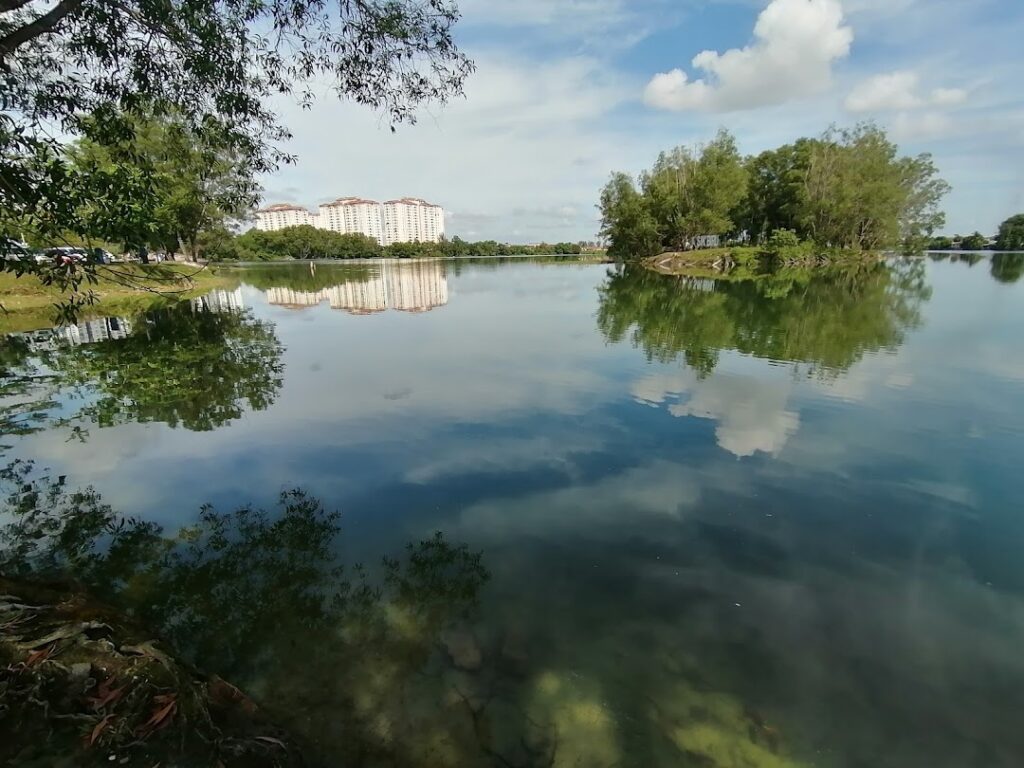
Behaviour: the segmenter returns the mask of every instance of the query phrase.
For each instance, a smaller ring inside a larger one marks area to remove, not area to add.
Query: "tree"
[[[659,250],[661,243],[657,222],[643,197],[637,190],[631,178],[623,173],[615,173],[601,192],[600,207],[602,219],[601,236],[609,239],[608,255],[620,259],[631,259],[654,255]]]
[[[847,130],[831,129],[818,139],[803,139],[741,162],[734,139],[724,130],[698,151],[681,147],[661,154],[652,169],[640,175],[640,193],[626,174],[616,174],[601,193],[602,234],[611,240],[610,254],[617,257],[646,256],[657,250],[683,250],[694,247],[696,236],[707,234],[724,235],[745,233],[759,246],[775,231],[786,230],[821,247],[876,251],[902,245],[919,248],[945,220],[938,205],[950,187],[937,176],[937,169],[930,156],[900,157],[897,147],[878,126],[863,124]]]
[[[948,190],[948,185],[935,178],[936,169],[926,154],[915,159],[898,157],[898,149],[879,128],[871,124],[863,124],[847,130],[830,129],[813,147],[806,178],[807,203],[804,220],[810,238],[819,245],[858,250],[877,250],[894,246],[906,238],[930,232],[942,219],[936,208],[938,202]]]
[[[0,75],[3,79],[4,109],[0,122],[0,231],[29,230],[60,236],[68,229],[88,237],[91,220],[77,216],[91,205],[111,223],[125,222],[131,231],[156,227],[160,200],[148,175],[128,165],[75,167],[60,136],[70,136],[104,146],[138,146],[138,120],[172,118],[201,145],[228,152],[248,180],[294,159],[279,148],[288,133],[269,105],[272,95],[291,94],[307,105],[326,80],[338,96],[384,112],[393,125],[414,120],[416,107],[433,102],[442,103],[459,94],[473,65],[456,47],[451,33],[460,13],[452,0],[337,0],[333,3],[290,0],[62,0],[46,5],[20,0],[0,1]],[[247,196],[254,203],[258,189],[251,183]],[[32,269],[31,265],[5,263],[5,268]],[[71,279],[65,286],[76,291],[78,283]]]
[[[960,250],[974,251],[987,249],[988,243],[988,239],[978,231],[970,235],[963,237],[960,242]]]
[[[732,214],[746,194],[747,175],[733,137],[723,130],[698,152],[682,147],[660,155],[652,170],[641,175],[641,181],[644,199],[657,225],[661,246],[675,250],[692,249],[696,237],[703,235],[721,235],[734,229]]]
[[[996,249],[1004,251],[1024,251],[1024,213],[1010,217],[1000,225],[997,240]]]
[[[301,225],[273,231],[264,231],[253,229],[236,239],[235,248],[229,248],[221,242],[220,251],[230,256],[260,259],[333,259],[378,258],[381,254],[381,248],[376,239],[357,233],[340,233],[306,225]]]
[[[930,154],[922,154],[912,158],[908,157],[900,158],[901,185],[905,198],[899,212],[900,237],[906,249],[912,251],[921,251],[931,236],[945,224],[945,214],[939,207],[942,199],[951,191],[950,185],[939,177],[937,168]]]
[[[801,139],[793,144],[767,151],[747,160],[748,186],[747,195],[739,210],[739,228],[746,230],[753,242],[760,243],[775,230],[790,230],[804,236],[800,216],[805,204],[805,180],[815,139]]]
[[[137,175],[148,177],[153,205],[150,215],[134,227],[131,218],[111,219],[105,201],[89,201],[80,215],[82,229],[108,239],[120,239],[132,245],[146,244],[151,248],[172,252],[183,251],[194,261],[199,257],[199,237],[202,232],[224,228],[226,219],[243,216],[255,186],[229,147],[212,146],[175,119],[152,119],[136,120],[130,139],[101,144],[89,139],[80,140],[68,151],[72,167],[86,177],[97,169],[112,170],[123,164],[133,168]]]

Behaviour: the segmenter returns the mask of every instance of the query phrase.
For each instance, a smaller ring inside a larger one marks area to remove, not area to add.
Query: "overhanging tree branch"
[[[20,8],[28,4],[32,0],[0,0],[0,12],[9,12]]]
[[[32,21],[16,29],[7,35],[0,39],[0,59],[5,58],[25,43],[43,34],[53,31],[62,20],[82,6],[83,0],[63,0],[48,12],[38,17]],[[4,2],[10,2],[13,0],[0,0]]]

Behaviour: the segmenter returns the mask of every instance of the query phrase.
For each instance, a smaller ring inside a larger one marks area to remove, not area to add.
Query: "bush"
[[[765,254],[784,261],[803,261],[814,257],[814,244],[808,241],[802,241],[794,231],[786,229],[776,229],[768,238],[764,250]]]

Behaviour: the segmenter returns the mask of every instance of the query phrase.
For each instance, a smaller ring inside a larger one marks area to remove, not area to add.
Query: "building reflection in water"
[[[9,334],[7,338],[14,338],[26,340],[31,349],[37,352],[52,351],[62,346],[77,346],[117,340],[127,338],[138,324],[140,318],[131,319],[121,316],[101,317],[47,329]],[[215,290],[203,296],[191,299],[190,303],[193,311],[198,312],[225,313],[236,313],[245,309],[241,289],[237,288],[233,290]],[[146,319],[141,318],[141,327],[145,329]]]
[[[428,311],[448,303],[448,283],[443,266],[439,261],[427,262],[422,261],[393,263],[384,261],[379,273],[366,281],[350,282],[316,291],[305,291],[282,287],[269,288],[265,292],[268,302],[274,305],[297,309],[307,308],[327,301],[332,309],[339,309],[354,314],[370,314],[392,309],[412,313]]]
[[[239,312],[244,309],[241,287],[233,290],[218,289],[191,300],[193,309],[197,311],[205,311],[215,313],[230,313]]]
[[[10,334],[10,337],[26,340],[31,348],[36,351],[51,351],[60,346],[67,345],[75,346],[125,338],[132,332],[132,322],[126,317],[103,317],[80,322],[76,324],[61,326],[49,329]]]

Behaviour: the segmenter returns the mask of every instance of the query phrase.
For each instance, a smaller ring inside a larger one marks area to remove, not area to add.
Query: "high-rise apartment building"
[[[345,234],[351,233],[367,235],[383,245],[382,207],[379,202],[355,197],[345,197],[319,206],[318,227]]]
[[[256,228],[265,231],[274,231],[288,227],[303,225],[318,226],[317,216],[303,207],[290,204],[276,204],[256,211]]]
[[[383,203],[384,245],[399,242],[438,242],[444,234],[444,212],[441,207],[417,198],[403,198]]]
[[[272,231],[305,224],[340,233],[358,233],[371,237],[382,245],[403,242],[438,242],[444,236],[444,212],[442,208],[418,198],[403,198],[381,203],[357,197],[345,197],[319,206],[318,213],[312,213],[302,207],[290,204],[276,204],[256,211],[256,227],[261,230]]]

